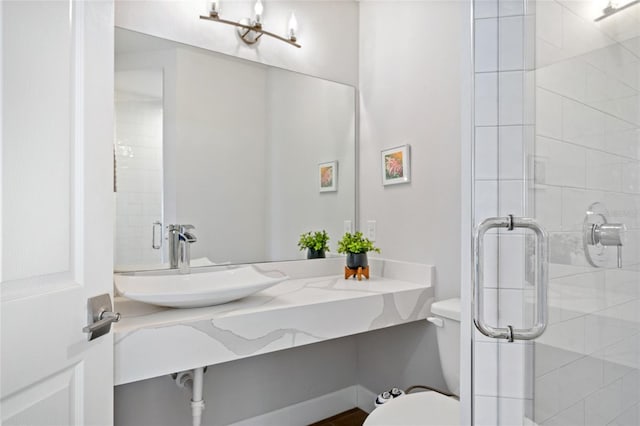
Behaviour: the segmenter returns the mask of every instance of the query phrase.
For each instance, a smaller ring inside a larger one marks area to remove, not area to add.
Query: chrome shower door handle
[[[489,218],[478,225],[474,234],[474,243],[473,247],[474,257],[473,279],[474,289],[474,323],[477,329],[485,336],[498,339],[506,339],[510,342],[517,340],[532,340],[542,335],[547,326],[548,321],[547,302],[548,268],[548,237],[544,228],[531,218],[519,218],[510,216]],[[516,228],[523,228],[532,230],[536,236],[536,255],[535,260],[536,274],[536,308],[535,321],[532,327],[527,329],[517,329],[510,325],[506,327],[489,326],[484,319],[484,287],[483,283],[484,237],[487,231],[495,228],[501,228],[510,231]]]

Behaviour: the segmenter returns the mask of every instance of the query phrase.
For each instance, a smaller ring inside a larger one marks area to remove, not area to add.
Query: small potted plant
[[[346,260],[347,267],[351,269],[356,269],[360,267],[364,268],[368,266],[367,252],[372,251],[380,253],[380,249],[374,246],[372,242],[369,239],[365,238],[361,232],[357,232],[353,234],[347,232],[338,243],[338,252],[347,255]]]
[[[328,243],[329,239],[328,233],[324,230],[322,231],[302,233],[298,245],[301,251],[307,249],[307,259],[325,258],[325,252],[329,251]]]

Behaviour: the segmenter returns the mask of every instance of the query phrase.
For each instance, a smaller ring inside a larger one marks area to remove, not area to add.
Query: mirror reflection
[[[219,264],[289,260],[305,258],[296,245],[301,233],[325,229],[331,237],[330,246],[335,254],[335,244],[344,231],[345,221],[355,222],[355,91],[352,87],[122,29],[116,29],[115,122],[116,258],[116,271],[178,267],[178,261],[188,255],[191,267]],[[190,237],[181,240],[180,229]]]

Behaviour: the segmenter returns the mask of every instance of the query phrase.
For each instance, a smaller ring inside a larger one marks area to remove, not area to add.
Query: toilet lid
[[[363,426],[459,426],[460,422],[459,401],[436,392],[420,392],[399,397],[375,409],[367,418]]]

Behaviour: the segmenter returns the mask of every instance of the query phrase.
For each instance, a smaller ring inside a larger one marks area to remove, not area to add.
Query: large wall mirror
[[[304,257],[296,245],[302,232],[325,229],[331,237],[330,245],[333,253],[347,221],[355,222],[356,191],[355,186],[355,89],[349,86],[122,29],[115,28],[115,162],[116,220],[115,269],[121,271],[166,268],[168,264],[167,225],[172,224],[194,224],[197,241],[191,245],[192,266],[300,259]],[[321,182],[321,166],[324,162],[335,165],[331,182]]]

